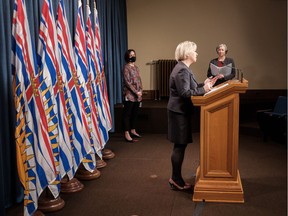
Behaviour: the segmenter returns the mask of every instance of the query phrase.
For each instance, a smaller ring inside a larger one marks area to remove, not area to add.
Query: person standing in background
[[[185,182],[182,176],[182,164],[184,159],[185,151],[188,143],[192,143],[192,131],[191,118],[193,110],[193,105],[191,100],[191,96],[199,95],[203,95],[207,92],[209,92],[216,81],[217,77],[213,79],[206,79],[204,83],[198,84],[195,78],[195,76],[189,68],[189,66],[197,61],[197,51],[196,53],[197,46],[194,42],[184,41],[178,45],[175,51],[175,60],[178,62],[170,74],[169,85],[170,93],[167,107],[168,117],[168,140],[174,144],[174,145],[171,157],[172,169],[172,176],[169,180],[169,182],[171,189],[186,190],[192,188],[191,184]]]
[[[236,73],[234,60],[231,58],[226,57],[227,52],[228,54],[228,49],[226,45],[227,44],[221,44],[216,47],[216,51],[218,55],[218,57],[210,61],[207,73],[207,77],[210,78],[215,77],[211,72],[210,64],[213,64],[218,67],[222,67],[231,64],[231,74],[225,76],[222,74],[215,75],[218,77],[218,78],[215,84],[215,86],[216,86],[228,80],[230,80],[234,78]]]
[[[136,53],[134,49],[130,49],[125,52],[125,59],[126,63],[123,69],[123,97],[124,111],[123,115],[124,133],[124,137],[127,142],[131,142],[138,141],[132,138],[142,138],[136,131],[136,127],[137,119],[142,98],[142,91],[143,91],[139,68],[135,65],[136,57]]]

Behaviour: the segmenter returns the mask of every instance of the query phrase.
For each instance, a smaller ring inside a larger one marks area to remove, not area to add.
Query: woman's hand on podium
[[[211,83],[211,89],[213,87],[217,80],[218,79],[221,77],[217,75],[217,76],[214,77],[212,76],[208,78],[204,81],[204,84],[209,83]]]
[[[212,88],[212,86],[213,86],[211,82],[206,82],[203,87],[204,87],[205,93],[209,92]]]

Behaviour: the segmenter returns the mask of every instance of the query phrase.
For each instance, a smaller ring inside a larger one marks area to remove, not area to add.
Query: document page
[[[212,90],[208,92],[203,95],[205,96],[211,93],[223,88],[229,84],[227,83],[225,84],[224,84],[218,87],[214,87],[211,89]]]
[[[225,76],[230,75],[232,71],[232,63],[229,64],[222,67],[219,67],[211,63],[210,62],[210,67],[212,75],[215,76],[219,74],[223,74]]]

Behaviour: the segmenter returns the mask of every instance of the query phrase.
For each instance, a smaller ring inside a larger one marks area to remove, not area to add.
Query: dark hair
[[[129,61],[129,56],[131,52],[134,52],[136,56],[136,53],[134,49],[128,49],[125,53],[124,57],[126,62],[128,63]]]

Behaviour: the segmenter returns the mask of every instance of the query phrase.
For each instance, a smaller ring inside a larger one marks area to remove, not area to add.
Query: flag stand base
[[[82,190],[83,190],[84,186],[77,178],[72,178],[70,181],[69,179],[67,175],[65,176],[61,179],[61,193],[73,193],[78,192]]]
[[[49,189],[46,188],[40,196],[38,200],[38,210],[42,212],[53,212],[61,210],[65,205],[65,203],[63,199],[59,196],[56,198],[54,198],[54,197]]]
[[[103,154],[102,158],[106,160],[113,159],[115,157],[115,153],[112,152],[112,150],[105,148],[102,150],[102,156]]]
[[[99,170],[98,171],[96,166],[94,170],[92,171],[94,172],[91,172],[85,169],[85,167],[81,164],[78,169],[75,175],[75,177],[79,179],[80,180],[93,180],[99,178],[101,174]]]
[[[33,216],[45,216],[41,211],[37,210],[33,213]]]
[[[103,160],[96,154],[95,153],[96,157],[96,165],[97,169],[103,168],[107,166],[107,163]]]

